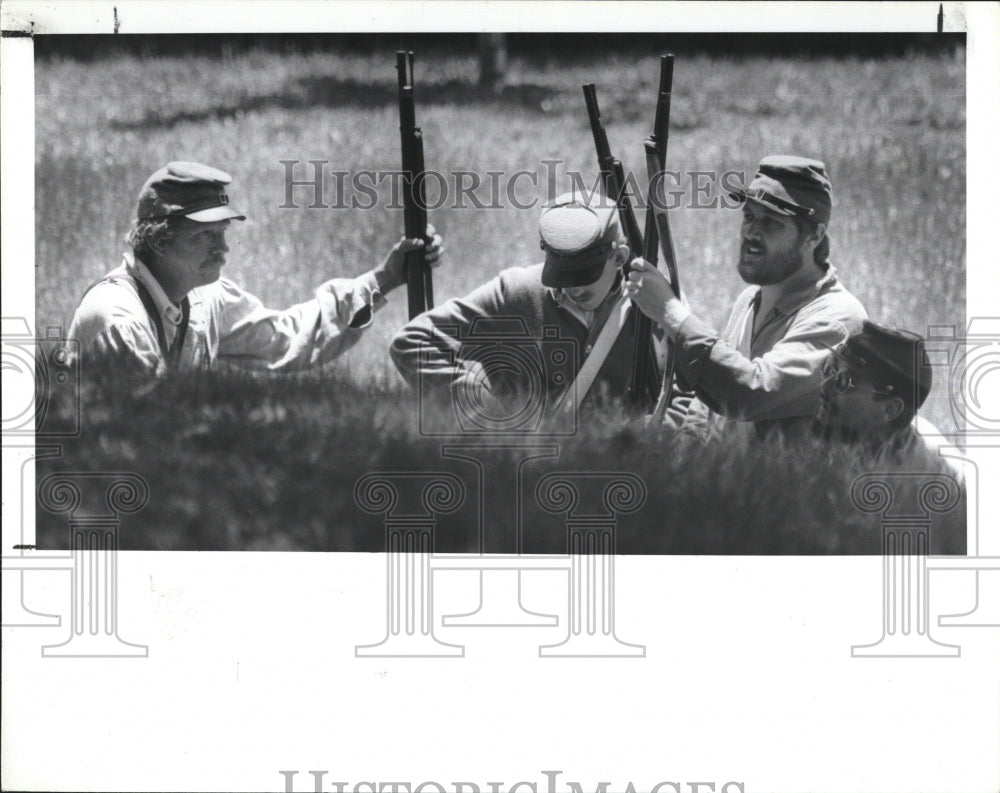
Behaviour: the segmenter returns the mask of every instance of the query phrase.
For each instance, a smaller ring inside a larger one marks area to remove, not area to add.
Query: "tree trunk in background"
[[[505,34],[499,33],[485,33],[479,35],[479,86],[495,93],[502,91],[507,64],[507,51]]]

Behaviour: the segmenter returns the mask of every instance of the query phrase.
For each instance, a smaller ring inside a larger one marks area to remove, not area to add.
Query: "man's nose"
[[[224,237],[219,237],[215,242],[213,246],[213,253],[221,254],[228,253],[229,249],[227,245]]]

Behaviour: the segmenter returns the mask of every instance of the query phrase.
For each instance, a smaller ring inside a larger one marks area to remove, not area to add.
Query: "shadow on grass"
[[[154,110],[139,119],[115,120],[109,125],[115,130],[135,130],[156,127],[168,129],[183,123],[195,123],[235,117],[242,113],[273,109],[298,110],[317,108],[380,108],[393,105],[398,101],[396,86],[388,81],[366,82],[323,75],[294,80],[279,92],[257,96],[251,96],[209,108],[163,113]],[[546,113],[554,107],[553,100],[565,91],[530,83],[501,86],[494,91],[471,82],[452,79],[435,83],[422,83],[417,86],[416,100],[419,106],[450,105],[492,105],[502,110],[518,109],[531,112]]]

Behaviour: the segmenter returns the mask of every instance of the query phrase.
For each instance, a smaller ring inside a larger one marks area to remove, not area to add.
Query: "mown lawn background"
[[[36,58],[36,327],[67,326],[83,289],[118,262],[138,188],[153,170],[172,159],[207,161],[233,174],[231,202],[247,212],[248,222],[233,225],[226,274],[272,306],[288,305],[311,297],[312,289],[329,276],[353,276],[375,265],[402,232],[401,210],[310,209],[311,190],[294,192],[299,209],[279,208],[285,200],[283,160],[299,160],[298,179],[312,175],[308,160],[329,160],[328,171],[394,170],[400,167],[394,43],[383,41],[361,53],[229,50],[227,55],[118,55],[82,61],[51,54]],[[737,57],[711,54],[677,57],[668,168],[689,172],[738,170],[750,177],[762,154],[794,151],[827,162],[835,194],[831,255],[843,280],[876,320],[925,333],[929,324],[965,327],[965,49],[890,57]],[[48,470],[135,470],[149,479],[153,497],[123,547],[380,549],[378,520],[361,514],[350,501],[353,484],[365,471],[433,466],[434,445],[419,437],[412,420],[412,404],[386,353],[392,335],[405,322],[405,293],[397,292],[360,343],[323,375],[280,382],[218,377],[169,383],[138,399],[111,400],[117,409],[87,411],[81,437],[68,443],[60,460],[39,464],[39,478]],[[444,173],[536,170],[543,177],[536,192],[522,178],[521,199],[547,198],[544,160],[559,160],[557,189],[567,168],[595,178],[594,151],[579,86],[595,81],[614,152],[645,181],[641,142],[650,130],[658,65],[655,50],[645,47],[577,56],[546,54],[546,48],[512,51],[503,92],[495,95],[476,87],[476,54],[467,46],[417,51],[417,120],[424,132],[427,167]],[[822,476],[804,463],[797,489],[790,487],[783,462],[761,451],[685,449],[651,436],[619,416],[563,444],[562,459],[639,472],[663,502],[632,524],[641,528],[624,549],[637,552],[879,552],[874,519],[854,514],[845,489],[833,489],[828,465]],[[538,261],[537,210],[441,208],[430,218],[446,239],[447,256],[434,281],[437,301],[467,292],[505,267]],[[679,209],[671,214],[681,276],[694,311],[721,325],[742,284],[735,270],[739,213],[724,209]],[[939,377],[926,416],[947,431],[955,432]],[[62,542],[63,521],[39,514],[39,542]],[[847,461],[836,475],[848,483],[858,472]],[[334,203],[334,183],[326,183],[325,203]],[[109,397],[87,401],[91,408],[106,408]],[[650,521],[648,515],[676,515],[675,520]],[[380,191],[380,205],[389,202],[388,184]]]

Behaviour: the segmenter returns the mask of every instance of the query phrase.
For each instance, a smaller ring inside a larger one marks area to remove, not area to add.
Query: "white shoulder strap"
[[[592,385],[612,346],[620,334],[628,316],[629,298],[623,293],[616,302],[609,313],[590,353],[583,363],[574,382],[563,395],[555,410],[569,414],[575,410],[577,405],[583,401]]]

